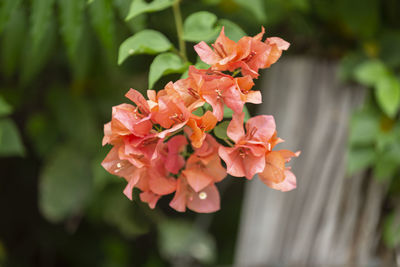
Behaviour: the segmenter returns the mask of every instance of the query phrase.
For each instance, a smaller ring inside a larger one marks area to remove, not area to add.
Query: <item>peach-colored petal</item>
[[[148,203],[149,207],[152,209],[154,209],[158,200],[159,200],[160,196],[148,191],[147,191],[140,193],[140,197],[141,201]]]
[[[227,133],[228,137],[236,143],[237,143],[245,136],[244,132],[243,123],[245,115],[243,111],[242,113],[238,114],[237,113],[233,114],[232,119],[228,126],[227,131]]]
[[[261,104],[262,102],[262,96],[260,91],[250,91],[245,94],[245,101],[246,103]]]
[[[251,137],[251,139],[259,140],[265,143],[269,142],[268,141],[273,135],[276,129],[275,121],[273,117],[274,116],[264,115],[260,115],[251,118],[247,121],[246,125],[246,129],[247,135]]]
[[[177,180],[177,188],[174,197],[169,204],[172,208],[180,212],[185,212],[186,210],[186,206],[187,194],[186,185],[183,179],[184,178],[179,177]]]
[[[194,46],[194,48],[196,52],[199,56],[202,61],[210,65],[212,65],[218,62],[220,58],[217,54],[215,54],[209,46],[203,41]]]
[[[137,106],[142,113],[147,114],[150,112],[150,109],[148,104],[146,100],[140,92],[131,88],[126,94],[125,96],[137,105]]]
[[[242,158],[241,158],[239,150],[235,148],[220,146],[219,149],[219,155],[224,162],[226,163],[227,167],[227,173],[233,176],[238,177],[242,177],[246,175],[245,169]]]
[[[134,187],[137,183],[139,180],[141,174],[141,170],[139,169],[137,169],[132,173],[131,178],[128,183],[123,192],[131,201],[132,199],[132,192]]]
[[[289,170],[285,170],[285,179],[280,183],[275,183],[268,181],[265,182],[263,181],[268,186],[274,189],[279,190],[283,192],[291,191],[297,187],[296,178],[294,174],[290,171]]]
[[[204,188],[208,185],[213,181],[212,176],[210,176],[206,173],[197,168],[193,168],[191,169],[187,169],[181,172],[186,176],[186,177],[189,184],[193,189],[196,192],[198,192]]]
[[[176,179],[172,177],[166,177],[157,172],[152,172],[150,173],[149,180],[149,185],[152,192],[159,195],[166,195],[171,193],[175,191],[176,189]]]
[[[285,159],[281,154],[281,153],[277,151],[273,151],[268,153],[267,153],[265,157],[266,165],[265,163],[265,168],[259,175],[260,179],[265,182],[265,181],[269,181],[275,183],[279,183],[283,181],[285,177]]]
[[[192,210],[199,213],[209,213],[217,211],[220,209],[220,196],[217,187],[213,184],[205,188],[201,191],[197,193],[192,194],[190,199],[187,202],[187,207]]]
[[[266,42],[269,44],[276,44],[278,49],[283,50],[287,50],[289,48],[290,44],[290,43],[286,41],[281,38],[277,37],[270,37],[266,39]]]

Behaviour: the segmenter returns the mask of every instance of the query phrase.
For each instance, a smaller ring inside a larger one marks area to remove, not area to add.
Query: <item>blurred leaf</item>
[[[365,62],[358,66],[355,70],[355,77],[358,82],[367,86],[375,86],[381,78],[387,75],[387,70],[383,63],[377,60],[370,60]]]
[[[171,53],[164,53],[157,56],[153,61],[150,67],[149,76],[149,88],[152,89],[154,85],[162,76],[173,73],[180,73],[184,72],[187,68],[188,64],[183,61],[178,55]]]
[[[393,68],[398,67],[400,66],[400,32],[398,31],[392,31],[384,33],[380,39],[380,56],[383,60],[388,66]]]
[[[86,1],[84,0],[70,0],[66,1],[58,1],[59,5],[60,13],[60,17],[61,33],[65,42],[69,57],[72,58],[74,57],[74,53],[76,52],[78,48],[79,42],[82,36],[83,25],[84,21],[84,9]]]
[[[400,167],[400,143],[394,143],[376,158],[373,171],[374,177],[381,181],[391,179],[395,174]]]
[[[27,24],[26,14],[22,8],[17,8],[11,15],[7,23],[4,28],[3,37],[1,40],[1,45],[2,67],[6,75],[10,76],[15,73],[20,59],[22,55],[24,44],[25,39],[26,41],[26,31],[28,27]]]
[[[21,140],[20,135],[17,128],[15,124],[12,120],[7,118],[2,118],[4,119],[0,119],[0,156],[22,156],[25,154],[25,150]]]
[[[392,249],[393,249],[400,244],[400,217],[398,216],[394,213],[391,214],[386,216],[383,227],[383,238],[385,245]]]
[[[21,2],[21,0],[2,0],[0,3],[0,32],[1,34],[3,30],[8,21],[11,14],[13,14],[16,9],[17,9]]]
[[[379,123],[379,116],[374,112],[368,109],[364,109],[356,112],[352,116],[350,126],[350,135],[349,139],[350,141],[350,145],[354,146],[363,145],[372,145],[376,141],[379,131],[380,126]]]
[[[227,129],[229,125],[230,121],[223,121],[216,125],[216,126],[213,131],[216,137],[223,140],[228,139],[227,133]]]
[[[146,233],[148,230],[148,224],[143,217],[143,213],[141,214],[137,203],[131,201],[123,194],[121,188],[118,189],[113,187],[105,196],[103,204],[101,208],[102,212],[103,220],[109,224],[115,226],[120,230],[122,234],[128,237],[134,237],[138,235]],[[118,179],[117,176],[113,178]]]
[[[359,38],[371,38],[378,30],[380,22],[380,0],[354,0],[350,1],[346,0],[337,0],[331,8],[335,8],[339,15],[341,20],[350,32]]]
[[[54,0],[33,0],[32,4],[31,21],[31,28],[32,42],[31,46],[37,47],[42,43],[42,39],[46,37],[47,32],[49,28],[49,23],[51,20]]]
[[[58,147],[46,163],[44,168],[40,176],[39,191],[39,207],[43,215],[50,221],[55,222],[59,222],[71,216],[77,215],[85,209],[92,194],[92,178],[90,170],[90,165],[88,160],[81,151],[77,150],[70,146],[66,145]]]
[[[217,22],[220,27],[224,26],[224,30],[227,37],[236,42],[241,38],[246,35],[242,28],[241,29],[238,25],[231,21],[226,19],[221,19]],[[218,33],[220,30],[221,29],[218,29]]]
[[[21,74],[20,78],[23,85],[25,85],[41,71],[47,61],[53,50],[52,50],[55,45],[57,36],[55,19],[53,16],[49,16],[45,24],[41,25],[41,26],[45,27],[45,37],[35,40],[40,43],[33,45],[31,45],[34,39],[33,33],[30,34],[27,42],[24,44],[21,64],[22,68]]]
[[[363,61],[365,61],[366,56],[362,53],[358,52],[353,52],[347,54],[341,59],[338,71],[338,78],[342,81],[348,81],[354,79],[354,74],[356,67],[360,65]]]
[[[256,19],[260,22],[265,22],[266,20],[266,16],[264,10],[264,1],[262,0],[234,0],[237,4],[243,7],[253,13]]]
[[[12,113],[12,108],[5,100],[1,95],[0,97],[0,116],[4,116],[8,115]]]
[[[71,96],[65,88],[53,88],[51,92],[48,96],[48,100],[51,111],[55,118],[55,125],[58,126],[58,131],[66,138],[72,141],[81,148],[81,153],[92,154],[90,153],[98,151],[98,147],[101,143],[101,133],[99,130],[93,110],[93,106],[90,105],[90,102],[85,100],[84,98]]]
[[[114,53],[113,49],[115,45],[114,17],[113,9],[111,0],[97,0],[90,6],[89,10],[91,15],[91,21],[94,28],[100,40],[106,49],[113,53]]]
[[[196,42],[201,41],[209,41],[219,32],[219,28],[215,25],[217,21],[217,16],[209,12],[205,11],[201,11],[192,14],[187,17],[184,22],[183,29],[184,27],[184,32],[183,36],[184,40]]]
[[[158,243],[161,254],[166,258],[172,261],[176,261],[177,259],[190,257],[204,264],[206,263],[210,264],[215,260],[216,254],[216,248],[214,238],[199,228],[184,221],[174,220],[165,220],[159,224],[159,238]]]
[[[225,105],[224,106],[224,113],[223,117],[226,118],[227,118],[231,119],[233,115],[233,111]],[[248,110],[246,106],[244,104],[243,109],[244,114],[245,112],[244,122],[248,122],[246,121],[251,117]]]
[[[153,0],[149,3],[144,0],[132,0],[128,15],[127,14],[126,20],[129,20],[140,14],[150,12],[154,12],[162,10],[172,6],[175,1],[176,0]]]
[[[121,45],[119,49],[118,64],[122,64],[125,59],[130,56],[137,54],[156,54],[167,51],[173,48],[173,46],[170,42],[162,33],[152,30],[144,30],[139,32],[125,40]]]
[[[348,156],[348,174],[351,175],[373,164],[375,160],[375,151],[373,147],[367,147],[363,148],[351,148],[349,153]]]
[[[53,148],[57,141],[58,135],[57,130],[54,126],[54,124],[50,118],[43,113],[33,113],[29,118],[26,124],[26,128],[25,130],[31,141],[31,143],[36,151],[36,153],[42,157],[45,157]]]
[[[376,86],[375,93],[376,98],[379,105],[382,109],[388,116],[393,118],[397,113],[399,109],[400,105],[400,83],[398,79],[392,75],[388,74],[386,76],[381,78],[378,82]]]

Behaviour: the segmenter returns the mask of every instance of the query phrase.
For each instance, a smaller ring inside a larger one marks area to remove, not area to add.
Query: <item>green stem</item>
[[[173,5],[173,10],[176,27],[179,43],[179,51],[182,58],[186,61],[187,61],[186,50],[185,42],[183,38],[183,28],[182,17],[180,8],[180,4],[179,6],[181,0],[176,0]]]

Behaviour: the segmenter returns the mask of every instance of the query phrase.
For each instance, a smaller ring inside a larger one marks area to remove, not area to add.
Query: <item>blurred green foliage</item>
[[[197,215],[190,213],[181,216],[167,208],[168,200],[160,202],[160,210],[152,211],[138,201],[131,202],[122,195],[124,181],[105,172],[100,165],[109,148],[100,148],[103,124],[110,119],[110,107],[125,101],[123,96],[130,87],[143,91],[149,88],[160,88],[168,81],[184,76],[188,62],[196,62],[196,66],[207,67],[199,62],[191,46],[201,40],[212,41],[223,25],[228,36],[237,41],[245,33],[256,34],[264,24],[268,36],[279,36],[292,43],[289,53],[341,60],[339,75],[342,80],[362,84],[369,88],[363,107],[355,112],[351,120],[349,147],[349,172],[353,173],[371,167],[374,177],[390,184],[388,211],[396,207],[396,197],[400,192],[400,125],[399,116],[400,94],[399,78],[400,70],[400,2],[395,0],[187,0],[181,2],[184,35],[188,49],[187,62],[178,60],[176,53],[178,43],[170,0],[1,0],[0,5],[0,150],[2,174],[0,180],[0,208],[2,215],[0,222],[0,263],[5,262],[10,266],[162,266],[180,263],[193,266],[232,263],[240,210],[242,191],[241,180],[228,185],[229,194],[223,196],[223,209],[215,215]],[[384,239],[390,248],[399,243],[397,217],[391,215],[386,219]]]

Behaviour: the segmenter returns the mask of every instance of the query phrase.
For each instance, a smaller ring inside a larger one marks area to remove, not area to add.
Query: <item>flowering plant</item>
[[[110,144],[114,146],[102,163],[103,167],[112,174],[125,178],[128,183],[123,193],[132,200],[132,191],[135,186],[141,190],[140,199],[153,209],[161,196],[176,193],[169,205],[176,210],[182,212],[188,208],[194,211],[204,213],[217,211],[220,207],[220,196],[215,184],[221,181],[228,175],[252,179],[256,173],[266,185],[276,190],[287,191],[296,188],[296,177],[284,163],[300,154],[287,150],[272,150],[282,139],[278,138],[274,118],[265,114],[248,119],[244,127],[244,103],[260,104],[262,100],[260,91],[251,90],[254,85],[253,80],[259,77],[259,69],[268,68],[279,59],[283,50],[287,50],[290,44],[277,36],[262,40],[265,30],[253,37],[246,36],[235,42],[227,37],[223,28],[211,49],[205,42],[198,43],[194,48],[202,61],[210,65],[205,71],[194,66],[189,66],[188,77],[174,82],[169,82],[161,91],[148,90],[146,99],[136,90],[130,89],[125,96],[135,104],[123,104],[113,107],[111,121],[105,125],[103,145]],[[210,131],[223,124],[224,114],[228,109],[232,110],[232,118],[226,130],[226,138],[214,138]],[[225,142],[226,147],[219,142]]]

